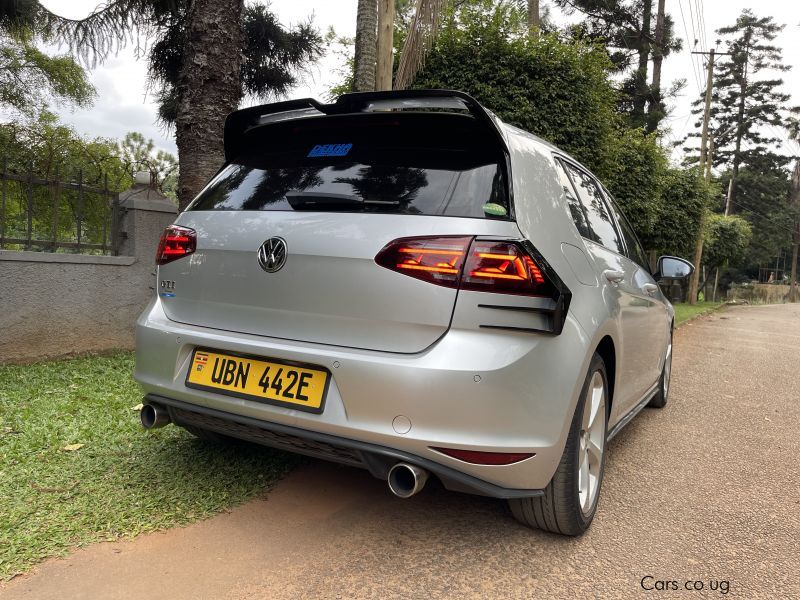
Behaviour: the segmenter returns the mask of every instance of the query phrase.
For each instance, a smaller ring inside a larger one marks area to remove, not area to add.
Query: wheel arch
[[[611,414],[612,406],[614,402],[614,394],[616,379],[616,373],[617,361],[616,348],[613,340],[610,335],[605,335],[599,342],[595,351],[603,360],[605,366],[608,379],[608,386],[609,400],[607,404],[607,408],[608,414]]]

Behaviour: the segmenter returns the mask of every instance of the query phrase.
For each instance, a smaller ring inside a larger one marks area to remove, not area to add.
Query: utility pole
[[[387,91],[392,89],[393,51],[393,36],[395,12],[395,5],[394,0],[378,0],[377,61],[376,72],[376,90],[381,91]]]
[[[650,88],[650,101],[648,105],[647,122],[646,130],[649,134],[655,131],[661,118],[664,114],[661,99],[661,77],[663,57],[665,22],[665,0],[659,0],[658,3],[655,32],[654,48],[652,53],[653,67],[652,82]]]
[[[705,99],[704,115],[702,129],[700,163],[702,172],[702,166],[708,164],[708,134],[713,82],[713,70],[715,54],[715,49],[712,48],[708,53],[709,57],[707,69],[707,85]],[[706,217],[704,210],[701,216],[699,229],[696,242],[694,256],[694,264],[695,268],[690,280],[688,302],[691,306],[697,303],[698,291],[703,248]],[[710,177],[710,169],[706,168],[707,174],[708,172]]]
[[[692,54],[708,55],[707,74],[707,83],[701,141],[700,172],[705,171],[705,181],[709,182],[711,175],[711,148],[713,148],[713,141],[709,142],[709,125],[713,83],[713,72],[715,57],[719,55],[726,55],[730,53],[719,53],[713,48],[706,52],[693,51]],[[704,211],[702,215],[694,252],[694,261],[695,269],[690,279],[689,294],[688,300],[689,304],[695,304],[697,299],[704,238],[706,216]]]

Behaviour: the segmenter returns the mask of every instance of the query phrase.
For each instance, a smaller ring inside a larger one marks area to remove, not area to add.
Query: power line
[[[792,234],[795,232],[793,230],[777,222],[774,218],[767,215],[756,210],[750,206],[743,204],[737,200],[731,200],[732,203],[738,206],[743,209],[747,210],[760,217],[770,223],[777,228],[782,229]]]
[[[690,58],[694,74],[695,83],[697,87],[698,95],[702,95],[702,87],[700,82],[701,80],[697,70],[697,66],[695,62],[694,56],[690,54]],[[684,29],[685,34],[688,42],[690,38],[686,22],[683,8],[682,4],[682,0],[678,0],[680,11]],[[691,48],[688,48],[688,51],[691,52]]]

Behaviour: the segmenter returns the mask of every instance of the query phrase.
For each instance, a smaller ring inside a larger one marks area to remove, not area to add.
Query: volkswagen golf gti
[[[247,108],[228,115],[224,131],[225,164],[161,238],[157,254],[157,293],[137,322],[136,378],[146,393],[141,419],[145,429],[175,423],[203,439],[218,441],[236,438],[363,468],[385,481],[397,497],[413,496],[433,477],[450,490],[506,499],[515,518],[528,525],[571,536],[585,532],[596,512],[608,441],[646,405],[664,407],[669,391],[674,311],[656,281],[689,276],[693,267],[681,258],[661,257],[654,275],[630,225],[600,181],[569,155],[527,132],[504,123],[469,96],[452,90],[346,94],[330,105],[307,99]]]

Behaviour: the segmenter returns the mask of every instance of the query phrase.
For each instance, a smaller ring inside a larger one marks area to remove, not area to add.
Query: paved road
[[[74,553],[67,559],[48,561],[33,573],[0,588],[3,599],[225,598],[236,599],[331,598],[577,598],[702,598],[707,597],[800,598],[800,466],[798,354],[800,347],[800,305],[732,308],[684,326],[677,332],[672,399],[665,411],[646,410],[612,442],[598,515],[591,530],[578,540],[527,530],[505,515],[499,501],[449,493],[434,487],[405,502],[392,497],[381,483],[362,472],[315,462],[295,471],[266,498],[191,527],[141,537],[131,542],[100,544]],[[682,591],[643,590],[640,581],[653,588],[658,580],[675,581]],[[705,590],[688,592],[683,589],[687,582],[703,582]],[[730,592],[709,590],[713,582]]]

